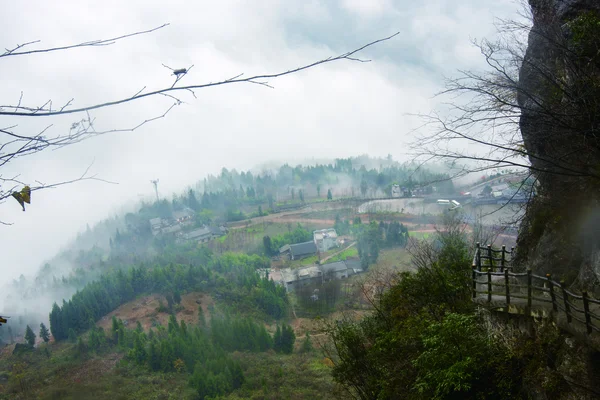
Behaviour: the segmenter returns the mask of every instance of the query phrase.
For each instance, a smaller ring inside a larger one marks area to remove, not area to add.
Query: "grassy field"
[[[434,234],[433,232],[429,232],[413,231],[409,231],[409,236],[413,238],[420,239],[424,239],[426,240],[431,238]]]
[[[348,248],[340,253],[327,260],[328,264],[330,262],[343,261],[347,260],[349,258],[358,258],[358,251],[355,245],[352,247]]]

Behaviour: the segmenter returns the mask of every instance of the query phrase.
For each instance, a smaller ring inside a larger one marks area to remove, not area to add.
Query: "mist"
[[[39,1],[4,4],[2,20],[5,26],[4,47],[40,39],[44,48],[120,35],[171,23],[164,29],[104,47],[12,58],[0,63],[4,104],[16,104],[22,92],[26,104],[65,103],[72,98],[77,107],[129,96],[146,86],[149,90],[171,84],[172,76],[162,63],[176,68],[195,65],[186,80],[188,84],[224,79],[235,75],[280,72],[351,50],[401,30],[399,37],[360,54],[371,63],[341,62],[323,66],[272,81],[273,89],[253,85],[227,86],[197,91],[197,98],[183,94],[184,103],[171,110],[168,115],[131,132],[112,133],[53,151],[46,151],[15,160],[3,167],[2,175],[18,175],[22,181],[51,183],[75,179],[88,170],[102,180],[89,180],[34,193],[25,213],[11,199],[0,205],[0,220],[11,225],[0,225],[1,269],[5,278],[0,307],[6,315],[29,315],[32,321],[18,321],[15,332],[29,323],[47,322],[51,304],[67,299],[96,274],[76,272],[109,260],[109,240],[117,229],[123,229],[123,216],[156,199],[151,181],[157,178],[160,197],[169,199],[193,187],[200,193],[204,176],[218,176],[222,169],[263,173],[283,165],[313,165],[359,154],[380,158],[362,160],[367,169],[384,167],[389,156],[398,161],[410,161],[411,132],[423,123],[412,114],[427,113],[441,105],[433,95],[443,87],[443,76],[451,76],[457,68],[482,65],[480,53],[468,43],[471,37],[493,36],[493,18],[513,14],[517,6],[507,1],[468,1],[456,8],[452,2],[439,0],[425,5],[401,1],[348,2],[298,2],[270,1],[259,4],[139,1],[129,2],[86,0],[64,9]],[[173,102],[167,98],[153,98],[93,112],[98,130],[132,128],[144,120],[161,115]],[[51,124],[50,135],[67,131],[76,118],[69,116],[49,120],[5,119],[3,126],[17,125],[18,132],[38,132]],[[357,183],[342,173],[330,176],[323,193],[330,189],[334,197],[350,196]],[[277,193],[277,200],[287,201],[292,186]],[[316,191],[316,185],[303,188],[312,196]],[[80,259],[92,249],[95,259]],[[368,196],[383,195],[371,188]]]

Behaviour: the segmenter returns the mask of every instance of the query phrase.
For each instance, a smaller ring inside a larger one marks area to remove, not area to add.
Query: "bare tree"
[[[548,20],[533,26],[533,16],[528,6],[522,16],[523,21],[498,20],[500,38],[494,41],[484,40],[472,42],[478,47],[488,66],[486,71],[460,71],[457,78],[446,79],[446,89],[437,95],[450,98],[447,112],[421,115],[433,132],[420,136],[415,151],[416,156],[426,159],[435,159],[461,166],[457,175],[499,168],[526,169],[538,175],[559,175],[600,179],[600,173],[590,166],[591,157],[580,158],[581,152],[589,153],[589,149],[580,147],[579,138],[584,135],[595,140],[594,125],[582,126],[582,121],[591,121],[600,104],[589,90],[582,93],[582,87],[597,83],[597,70],[581,60],[570,61],[569,56],[576,51],[570,38],[566,37],[552,13],[544,9],[546,1],[542,1],[535,18]],[[547,55],[527,53],[528,42],[539,41],[556,57],[565,61],[561,71],[546,61]],[[544,131],[544,143],[532,142],[522,135],[523,126],[536,122],[536,131]],[[574,28],[583,21],[574,20],[571,24]],[[574,142],[567,139],[575,137],[579,139]]]
[[[349,52],[319,60],[290,70],[267,74],[262,74],[246,77],[241,73],[235,76],[212,82],[183,84],[182,80],[190,74],[193,65],[180,68],[174,68],[164,65],[173,75],[173,83],[169,86],[147,92],[146,86],[135,92],[132,96],[75,107],[75,98],[57,106],[50,98],[41,105],[27,104],[26,97],[22,91],[17,102],[13,104],[0,100],[0,117],[5,121],[0,127],[0,204],[4,201],[19,187],[29,184],[32,191],[54,187],[84,180],[102,180],[90,173],[90,165],[83,174],[72,179],[54,183],[26,182],[22,181],[19,175],[7,176],[2,173],[2,168],[20,158],[46,150],[59,148],[72,145],[96,136],[109,133],[134,131],[151,122],[165,117],[176,106],[182,104],[181,95],[186,94],[195,98],[195,90],[238,83],[249,83],[271,88],[270,80],[302,71],[324,64],[344,60],[359,62],[367,62],[371,60],[358,58],[358,53],[367,48],[392,38],[399,33],[370,42]],[[140,122],[133,127],[107,130],[96,129],[93,112],[98,109],[112,107],[156,96],[168,97],[172,102],[161,114]],[[39,57],[52,52],[71,52],[82,48],[109,46],[126,39],[141,35],[151,34],[164,28],[169,24],[165,24],[148,30],[135,32],[106,39],[102,39],[48,48],[35,48],[40,42],[39,40],[16,45],[0,54],[0,59],[11,57]],[[50,133],[52,126],[50,122],[38,132],[19,132],[17,121],[21,119],[41,119],[46,120],[71,114],[75,117],[68,132]]]
[[[567,3],[548,0],[529,0],[519,20],[502,20],[498,22],[499,39],[475,41],[488,66],[487,71],[459,71],[459,77],[447,80],[447,88],[439,95],[450,99],[446,112],[422,116],[432,131],[422,134],[414,155],[422,160],[442,160],[456,167],[456,176],[493,169],[522,170],[533,178],[519,187],[529,198],[518,241],[518,261],[538,260],[531,266],[542,272],[556,272],[560,263],[560,274],[577,267],[583,261],[577,225],[598,203],[597,189],[600,182],[600,69],[600,3],[580,0]]]

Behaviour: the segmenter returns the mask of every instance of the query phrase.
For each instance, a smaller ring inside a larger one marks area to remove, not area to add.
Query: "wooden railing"
[[[533,308],[551,310],[553,315],[564,314],[568,325],[577,324],[585,327],[587,334],[600,331],[600,301],[591,297],[584,290],[580,295],[567,290],[564,281],[558,282],[552,280],[552,275],[540,276],[535,274],[529,269],[522,273],[514,273],[511,263],[515,248],[508,252],[503,245],[502,250],[495,250],[489,246],[483,247],[478,243],[474,254],[472,269],[472,294],[473,300],[479,303],[506,306],[507,313],[511,306],[524,309],[527,314],[531,314]]]
[[[514,247],[508,252],[503,244],[501,250],[493,249],[491,245],[483,246],[483,247],[477,242],[473,262],[474,268],[481,272],[482,267],[491,268],[499,268],[501,273],[506,269],[512,269],[512,257],[514,253]]]

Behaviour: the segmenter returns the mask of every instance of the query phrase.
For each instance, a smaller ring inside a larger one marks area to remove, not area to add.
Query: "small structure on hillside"
[[[299,287],[310,285],[319,285],[332,280],[345,279],[355,274],[362,273],[363,270],[360,264],[360,260],[348,260],[319,265],[313,265],[295,269],[287,268],[280,270],[281,278],[277,282],[283,285],[287,291],[293,291]],[[271,277],[275,280],[274,276]]]
[[[176,223],[185,224],[183,225],[188,224],[192,222],[195,213],[194,212],[191,208],[187,207],[183,209],[178,211],[173,211],[172,216]]]
[[[323,274],[323,281],[329,281],[335,279],[346,279],[349,275],[349,269],[344,261],[337,261],[339,262],[334,262],[326,264],[320,265],[320,268]]]
[[[203,226],[203,227],[183,234],[181,239],[188,241],[195,241],[201,243],[207,242],[218,237],[226,235],[228,230],[224,226],[217,227],[213,227]]]
[[[308,257],[313,255],[317,253],[317,247],[313,241],[308,241],[310,242],[306,242],[295,244],[282,246],[279,251],[280,256],[285,256],[292,260],[296,260]]]
[[[163,228],[162,231],[163,234],[176,234],[182,230],[182,226],[178,224],[174,224],[176,225],[173,225]]]
[[[287,268],[281,270],[282,281],[279,283],[283,284],[287,291],[292,291],[298,288],[298,287],[322,283],[322,271],[316,266],[309,266],[295,269]]]
[[[152,235],[155,236],[161,233],[162,228],[163,224],[161,218],[153,218],[149,220],[149,221],[151,229]]]
[[[313,240],[319,252],[325,252],[335,247],[339,247],[337,231],[334,229],[330,228],[328,229],[317,230],[313,232]]]

